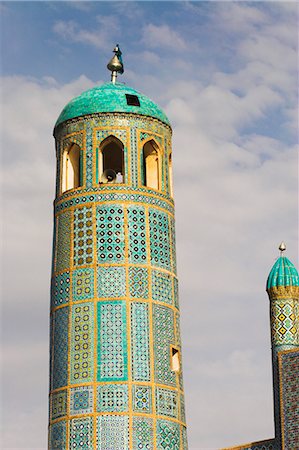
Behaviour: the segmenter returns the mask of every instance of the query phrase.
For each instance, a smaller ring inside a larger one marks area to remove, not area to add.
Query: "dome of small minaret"
[[[283,255],[283,253],[286,249],[285,243],[281,243],[279,249],[281,252],[281,256],[277,260],[273,266],[269,274],[267,281],[267,291],[270,293],[275,293],[279,291],[282,293],[284,290],[289,292],[291,295],[291,291],[298,292],[299,286],[299,279],[298,272],[294,265],[288,258]]]
[[[55,127],[67,120],[92,114],[103,113],[131,113],[151,117],[159,120],[168,125],[170,125],[169,121],[162,109],[146,96],[132,88],[124,84],[116,82],[116,83],[109,82],[86,91],[73,99],[65,106],[57,120]]]

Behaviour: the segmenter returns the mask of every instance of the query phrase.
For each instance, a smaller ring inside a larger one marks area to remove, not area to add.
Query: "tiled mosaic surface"
[[[67,391],[65,390],[60,390],[62,391],[54,392],[51,396],[50,402],[51,408],[51,410],[50,415],[52,419],[53,420],[57,419],[66,415],[67,411]]]
[[[121,412],[128,411],[128,384],[106,384],[98,386],[97,393],[97,412]]]
[[[164,144],[169,137],[169,128],[157,122],[123,115],[120,119],[102,117],[101,123],[95,118],[65,124],[57,133],[70,133],[65,142],[72,143],[72,136],[80,136],[80,146],[83,150],[84,186],[62,194],[55,202],[56,217],[52,284],[51,289],[52,306],[51,333],[51,389],[59,389],[51,394],[50,429],[50,448],[68,448],[92,448],[111,450],[146,449],[163,448],[176,448],[180,443],[180,420],[184,421],[182,387],[179,376],[170,367],[170,346],[180,343],[178,321],[177,280],[175,276],[175,259],[173,221],[173,200],[168,196],[167,161],[162,163],[162,192],[153,191],[141,185],[139,157],[143,143],[154,138],[163,154],[169,151]],[[96,155],[101,143],[111,135],[123,141],[125,157],[125,185],[97,185]],[[162,416],[165,420],[154,421],[155,414]],[[155,386],[156,382],[170,386],[164,388]],[[64,144],[57,143],[59,156]],[[181,448],[187,449],[186,440],[181,442]]]
[[[299,375],[299,350],[283,353],[279,355],[280,377],[281,408],[282,412],[282,437],[285,449],[292,449],[299,448]]]
[[[51,307],[53,308],[60,305],[68,303],[70,298],[70,272],[68,271],[63,273],[62,273],[53,278],[51,284]]]
[[[126,294],[126,278],[125,267],[98,267],[98,297],[105,298],[113,298],[124,297]]]
[[[75,387],[70,389],[70,415],[77,415],[89,413],[93,412],[93,387],[84,385],[84,386]]]
[[[84,269],[74,270],[73,275],[73,280],[72,284],[73,290],[73,301],[77,301],[87,299],[94,298],[94,269],[84,268]]]
[[[91,264],[93,261],[93,234],[92,225],[93,227],[92,214],[93,216],[92,208],[85,207],[81,208],[75,209],[74,214],[74,266],[81,266],[85,264]]]
[[[297,345],[297,335],[298,313],[299,315],[298,306],[298,301],[290,299],[289,300],[283,299],[277,300],[272,300],[271,305],[271,315],[272,337],[274,345],[285,345],[290,344]]]
[[[148,282],[148,269],[140,267],[129,267],[129,292],[131,297],[139,298],[143,298],[147,299],[149,295]]]
[[[133,385],[132,399],[133,405],[133,410],[134,412],[145,413],[151,413],[152,411],[152,389],[150,386],[140,385]]]
[[[132,375],[132,379],[135,381],[150,381],[151,372],[150,365],[150,353],[149,330],[149,308],[147,304],[135,302],[131,304],[131,329]]]
[[[170,361],[170,346],[174,341],[173,311],[170,308],[154,304],[153,307],[153,319],[154,341],[155,372],[155,382],[170,385],[176,385],[176,374],[171,370]]]
[[[67,369],[68,365],[68,324],[69,308],[65,306],[64,308],[56,310],[53,316],[52,324],[53,328],[52,333],[53,338],[51,371],[50,375],[51,385],[52,389],[56,389],[67,385],[67,379],[68,373]]]
[[[49,449],[52,450],[61,450],[66,448],[66,443],[67,439],[66,432],[66,421],[60,421],[51,425],[50,431],[49,442]]]
[[[70,253],[71,245],[70,247],[71,219],[71,211],[66,211],[57,217],[56,236],[55,247],[54,251],[55,265],[55,270],[58,272],[69,268],[70,264]]]
[[[129,450],[129,425],[128,416],[123,416],[111,415],[109,416],[99,416],[97,419],[97,448],[103,450]]]
[[[92,417],[84,417],[86,418],[74,419],[70,420],[70,449],[79,449],[90,450],[92,447],[93,432],[93,428]]]
[[[98,263],[119,263],[124,261],[124,251],[125,247],[124,236],[124,214],[123,207],[119,205],[109,205],[105,206],[97,207],[97,241]]]
[[[157,387],[156,390],[156,410],[158,415],[164,415],[175,418],[178,418],[178,399],[177,394],[174,390]]]
[[[71,345],[70,359],[71,375],[70,373],[71,383],[87,382],[93,380],[93,303],[82,303],[73,306],[72,311]]]
[[[180,450],[180,426],[176,423],[164,420],[159,419],[157,422],[157,450]]]
[[[134,417],[133,422],[133,450],[154,450],[153,443],[153,420],[149,418],[138,417]]]
[[[127,338],[126,315],[126,306],[125,302],[117,301],[113,302],[99,302],[98,307],[98,381],[122,381],[127,380]]]

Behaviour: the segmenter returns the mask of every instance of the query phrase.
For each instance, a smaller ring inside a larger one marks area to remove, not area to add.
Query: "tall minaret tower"
[[[299,385],[298,379],[299,369],[299,279],[297,270],[290,260],[283,255],[286,247],[283,242],[279,248],[281,255],[277,260],[270,272],[267,282],[267,290],[270,301],[270,315],[271,331],[273,378],[274,406],[275,432],[275,448],[289,450],[299,448],[299,429],[298,425]]]
[[[57,170],[51,303],[49,450],[91,449],[106,450],[158,449],[186,450],[187,446],[182,376],[178,294],[176,265],[172,171],[171,126],[164,112],[146,96],[117,81],[117,74],[124,72],[120,49],[117,45],[107,68],[112,72],[111,82],[92,88],[70,101],[63,110],[56,123],[54,133],[56,144]]]

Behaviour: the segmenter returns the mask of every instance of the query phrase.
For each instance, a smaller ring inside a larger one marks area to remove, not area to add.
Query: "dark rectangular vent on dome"
[[[135,95],[128,94],[124,94],[126,95],[127,104],[129,105],[136,106],[140,106],[139,98]]]

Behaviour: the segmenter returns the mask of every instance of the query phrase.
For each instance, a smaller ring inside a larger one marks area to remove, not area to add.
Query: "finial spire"
[[[112,72],[111,77],[111,81],[114,85],[116,82],[118,73],[122,74],[124,71],[122,57],[122,53],[120,49],[118,44],[117,43],[113,51],[115,54],[108,63],[107,68]]]
[[[280,253],[281,251],[281,256],[282,256],[284,251],[286,250],[286,246],[284,242],[282,241],[279,247]]]

